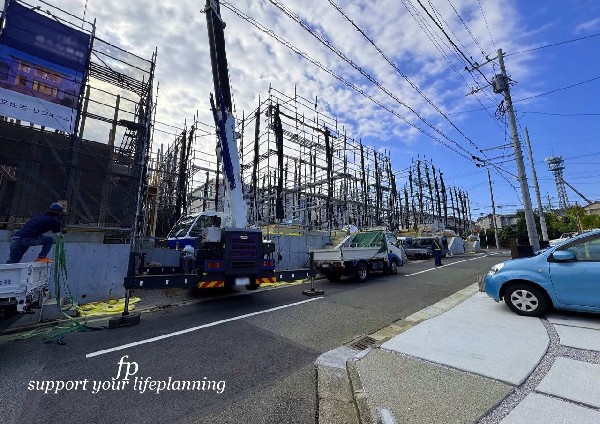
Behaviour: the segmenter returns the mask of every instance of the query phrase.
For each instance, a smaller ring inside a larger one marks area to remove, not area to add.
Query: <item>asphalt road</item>
[[[140,325],[133,327],[68,334],[66,345],[44,344],[40,338],[0,344],[0,423],[52,423],[65,421],[99,423],[314,423],[316,414],[316,389],[314,361],[320,354],[373,332],[440,300],[475,282],[476,277],[504,258],[479,254],[445,258],[443,268],[433,269],[433,260],[410,263],[400,269],[397,276],[376,275],[363,284],[344,279],[339,282],[318,281],[315,285],[326,292],[322,297],[308,298],[300,293],[306,286],[292,286],[206,300],[196,303],[144,314]],[[130,374],[127,385],[122,381],[127,370]],[[197,382],[196,391],[185,385]],[[59,392],[57,381],[65,385]]]

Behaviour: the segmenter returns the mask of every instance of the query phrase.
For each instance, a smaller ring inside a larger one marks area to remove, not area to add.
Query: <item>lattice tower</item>
[[[568,208],[568,199],[563,179],[564,161],[561,157],[552,156],[545,159],[549,170],[553,173],[555,180],[559,201],[559,208],[565,210]]]

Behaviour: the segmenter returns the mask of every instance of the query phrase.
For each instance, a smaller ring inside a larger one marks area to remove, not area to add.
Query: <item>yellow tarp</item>
[[[79,316],[94,316],[112,314],[120,313],[124,312],[125,298],[119,299],[110,299],[106,301],[98,302],[93,302],[79,306],[77,309]],[[135,310],[135,303],[139,302],[141,299],[137,297],[131,297],[129,301],[129,310]]]

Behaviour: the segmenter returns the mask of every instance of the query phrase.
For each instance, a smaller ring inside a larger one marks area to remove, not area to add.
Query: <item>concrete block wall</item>
[[[324,248],[330,242],[330,237],[328,232],[310,232],[306,234],[298,236],[294,235],[270,235],[271,240],[276,244],[274,257],[276,261],[276,270],[282,270],[308,268],[309,264],[309,256],[307,253],[311,250]]]
[[[130,249],[129,244],[103,244],[103,234],[98,232],[90,232],[86,233],[66,233],[65,238],[65,247],[67,278],[67,283],[76,302],[83,303],[106,300],[111,297],[124,298],[123,278],[126,274]],[[5,263],[9,255],[9,243],[11,232],[3,230],[0,234],[0,263]],[[27,262],[34,261],[42,246],[29,247],[21,262]],[[50,296],[54,298],[54,275],[50,279]],[[54,247],[48,257],[54,258]]]
[[[103,236],[101,232],[72,233],[65,234],[65,248],[68,286],[76,302],[80,304],[105,300],[112,297],[120,298],[124,297],[123,279],[127,272],[130,248],[130,244],[103,244]],[[275,255],[276,269],[283,270],[305,268],[309,267],[309,258],[307,254],[310,250],[322,248],[330,242],[329,232],[312,232],[301,236],[287,235],[270,235],[276,246]],[[146,264],[151,261],[166,266],[178,266],[180,252],[167,249],[154,248],[149,244],[141,250],[147,254]],[[11,231],[0,231],[0,263],[5,263],[8,258]],[[34,261],[42,246],[29,247],[21,262]],[[52,274],[50,281],[50,297],[55,297],[54,278]],[[54,249],[49,256],[54,258]]]

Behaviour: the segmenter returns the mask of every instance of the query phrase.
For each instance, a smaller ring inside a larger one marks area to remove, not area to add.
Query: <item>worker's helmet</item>
[[[195,251],[194,247],[190,245],[186,245],[183,249],[183,253],[184,252],[188,254],[194,254],[195,252]]]
[[[64,209],[62,205],[58,203],[52,203],[49,207],[48,209],[50,212],[57,213],[57,214],[63,212]]]

